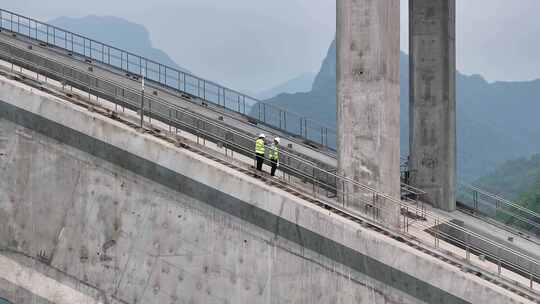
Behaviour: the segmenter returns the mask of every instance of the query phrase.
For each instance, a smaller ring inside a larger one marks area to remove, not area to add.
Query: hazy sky
[[[90,1],[72,0],[0,0],[0,7],[22,13],[45,21],[60,16],[113,15],[144,25],[150,32],[154,46],[167,52],[181,65],[200,75],[237,89],[257,92],[306,72],[317,71],[335,33],[335,0],[158,0],[144,1],[122,0],[94,0]],[[489,80],[526,80],[540,77],[540,0],[457,0],[457,45],[459,70],[467,74],[480,74]],[[408,39],[407,0],[401,0],[402,8],[402,49],[406,51]]]

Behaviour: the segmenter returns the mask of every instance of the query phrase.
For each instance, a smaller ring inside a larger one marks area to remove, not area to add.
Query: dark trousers
[[[271,176],[275,176],[275,174],[277,167],[277,161],[275,160],[271,160]]]
[[[262,154],[256,154],[257,168],[256,166],[257,170],[262,171],[262,167],[264,162],[264,156],[266,155]]]

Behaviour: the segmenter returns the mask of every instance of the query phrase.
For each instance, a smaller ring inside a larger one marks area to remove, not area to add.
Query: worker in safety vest
[[[271,145],[269,153],[269,157],[271,162],[271,176],[275,176],[275,172],[279,164],[279,149],[280,137],[275,137],[274,140],[273,144]]]
[[[265,156],[265,135],[261,133],[255,143],[255,150],[257,166],[256,165],[257,170],[262,171],[262,168]]]

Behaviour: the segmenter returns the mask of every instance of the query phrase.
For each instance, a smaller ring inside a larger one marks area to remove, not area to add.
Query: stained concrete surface
[[[400,181],[400,156],[399,137],[400,132],[399,115],[400,108],[399,103],[399,1],[389,0],[367,1],[343,0],[337,2],[337,130],[338,171],[345,176],[399,199]],[[393,206],[394,210],[383,220],[396,225],[398,220],[398,208]],[[357,197],[352,197],[347,201],[352,208],[364,208]],[[363,190],[346,187],[345,193],[355,193]]]

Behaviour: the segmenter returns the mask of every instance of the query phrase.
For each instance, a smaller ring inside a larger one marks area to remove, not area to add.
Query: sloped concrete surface
[[[43,136],[5,120],[0,120],[0,126],[9,139],[13,154],[2,163],[2,172],[20,172],[14,179],[3,180],[1,184],[1,221],[6,228],[0,234],[1,244],[36,257],[41,254],[52,266],[78,278],[128,303],[394,303],[418,303],[405,295],[335,263],[323,259],[299,246],[194,199]],[[31,287],[45,285],[43,274],[36,272],[33,279],[25,285],[38,295],[44,292]],[[63,292],[65,298],[57,299],[53,303],[73,303],[71,293]],[[19,298],[19,303],[32,303],[31,298]],[[88,299],[78,303],[100,303]],[[57,293],[51,289],[45,293]],[[13,266],[13,262],[3,267]]]
[[[0,181],[0,255],[16,261],[24,257],[32,259],[38,266],[30,267],[34,272],[7,280],[7,271],[0,274],[0,293],[14,286],[35,294],[43,293],[35,287],[44,283],[27,284],[34,277],[44,276],[43,280],[51,279],[91,298],[90,303],[412,303],[527,303],[513,294],[402,244],[307,203],[280,190],[188,151],[184,150],[57,98],[6,79],[0,79],[0,174],[4,177]],[[68,298],[61,296],[52,303],[62,303]]]

